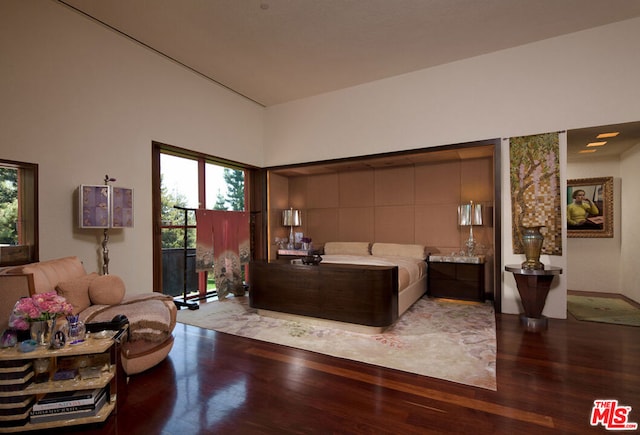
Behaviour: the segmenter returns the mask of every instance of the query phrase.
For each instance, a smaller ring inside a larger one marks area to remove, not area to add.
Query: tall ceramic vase
[[[522,269],[544,269],[544,265],[539,260],[544,239],[544,237],[539,230],[545,226],[532,226],[530,227],[521,227],[522,235],[522,242],[526,259],[526,261],[522,263]]]

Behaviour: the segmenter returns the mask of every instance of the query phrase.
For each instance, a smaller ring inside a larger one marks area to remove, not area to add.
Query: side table
[[[547,266],[546,264],[544,269],[524,269],[519,265],[506,265],[505,270],[514,274],[518,290],[525,313],[521,316],[521,320],[526,330],[537,332],[547,328],[547,317],[541,316],[551,284],[555,276],[562,273],[562,268],[554,266]]]
[[[428,271],[427,275],[428,283],[428,292],[430,296],[464,300],[481,301],[485,301],[485,258],[483,255],[475,256],[454,256],[428,255]]]

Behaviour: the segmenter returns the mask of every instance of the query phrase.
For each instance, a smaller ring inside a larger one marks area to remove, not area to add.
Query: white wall
[[[635,121],[640,120],[640,89],[637,85],[637,74],[640,69],[640,57],[629,54],[637,52],[637,42],[640,38],[640,19],[635,19],[469,59],[268,108],[265,125],[265,164],[269,166],[403,150],[492,138],[502,138],[598,125]],[[566,318],[566,275],[562,275],[550,294],[544,314],[551,317]],[[518,312],[518,298],[513,277],[503,274],[503,312]],[[524,261],[523,256],[512,255],[509,214],[503,213],[503,265]],[[504,200],[508,200],[508,154],[503,146],[502,192]],[[541,261],[566,268],[566,255]],[[503,210],[509,211],[509,202],[504,202]],[[566,176],[564,172],[560,174],[565,187]]]
[[[151,140],[155,140],[254,165],[267,166],[362,155],[632,121],[640,120],[640,89],[637,85],[640,57],[634,55],[640,35],[640,18],[618,23],[277,106],[265,110],[53,1],[0,1],[0,157],[40,164],[40,252],[42,260],[76,253],[91,271],[98,269],[100,234],[76,230],[73,200],[75,187],[83,183],[100,184],[106,173],[118,179],[117,185],[135,188],[135,227],[111,235],[111,272],[123,276],[130,292],[148,291],[152,281],[151,184]],[[565,317],[564,275],[550,294],[545,314],[554,317]],[[518,299],[512,276],[503,275],[505,312],[516,312]],[[524,260],[511,252],[509,217],[503,213],[503,264]],[[623,263],[638,283],[638,268],[626,259],[637,259],[637,232],[635,246],[622,246]],[[637,153],[628,157],[621,172],[627,190],[626,174],[639,164]],[[508,163],[503,146],[502,190],[508,193]],[[566,257],[542,258],[544,262],[565,267]],[[637,176],[627,191],[637,191]],[[622,226],[625,234],[638,230]]]
[[[613,194],[614,238],[569,238],[567,242],[567,269],[568,289],[573,290],[614,293],[622,293],[620,283],[621,237],[621,192],[620,163],[619,157],[605,159],[589,160],[585,162],[567,164],[567,179],[575,179],[597,177],[614,177]]]
[[[622,182],[620,187],[621,197],[621,214],[623,218],[620,228],[621,240],[620,269],[620,281],[621,293],[635,301],[640,303],[640,269],[639,265],[640,251],[640,227],[636,219],[640,214],[640,203],[639,199],[640,183],[640,144],[622,155],[620,170]]]
[[[42,260],[69,255],[79,255],[89,272],[99,270],[101,231],[76,229],[74,190],[81,184],[102,184],[105,174],[116,177],[116,185],[133,188],[135,196],[135,228],[112,232],[110,239],[110,272],[122,276],[130,293],[152,290],[151,144],[154,140],[254,165],[262,165],[263,108],[230,92],[53,1],[3,0],[0,5],[0,158],[39,164],[40,256]]]

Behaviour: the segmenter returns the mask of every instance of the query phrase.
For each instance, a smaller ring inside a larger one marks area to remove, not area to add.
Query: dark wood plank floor
[[[101,425],[66,429],[64,433],[121,434],[424,434],[434,433],[497,434],[578,434],[607,432],[602,426],[591,427],[589,421],[594,399],[617,399],[621,405],[631,406],[630,421],[640,423],[640,328],[578,321],[570,317],[566,320],[550,319],[548,330],[541,333],[523,332],[518,316],[499,314],[496,319],[498,344],[497,367],[498,391],[491,391],[385,369],[229,335],[180,324],[175,329],[175,345],[168,359],[156,367],[130,379],[126,394],[120,394],[120,412]]]

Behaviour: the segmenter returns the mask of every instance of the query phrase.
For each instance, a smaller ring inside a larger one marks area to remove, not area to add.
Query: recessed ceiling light
[[[605,145],[608,142],[604,141],[600,141],[602,142],[594,142],[587,144],[587,147],[597,147]]]
[[[596,136],[597,139],[601,139],[606,138],[615,137],[621,133],[617,132],[610,132],[608,133],[602,133]]]
[[[583,150],[580,150],[579,153],[593,153],[597,151],[596,149],[587,149]]]

